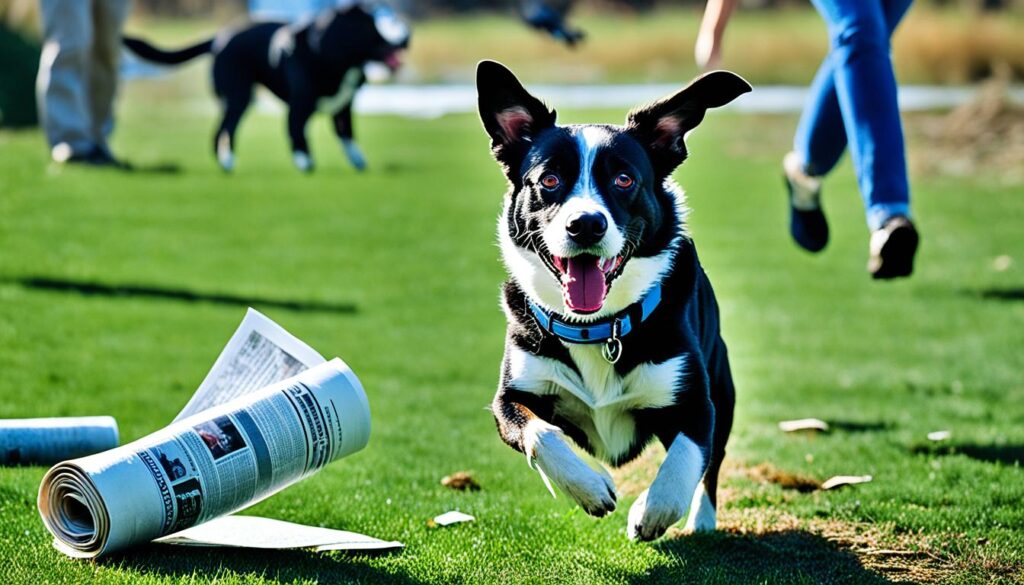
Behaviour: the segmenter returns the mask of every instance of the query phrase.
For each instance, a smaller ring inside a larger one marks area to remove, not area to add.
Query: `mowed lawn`
[[[693,209],[690,224],[703,262],[716,288],[739,395],[718,534],[688,538],[675,532],[653,545],[625,539],[627,508],[655,471],[658,449],[620,473],[620,507],[609,519],[593,520],[562,495],[553,500],[523,457],[501,444],[488,411],[502,354],[504,320],[496,302],[502,276],[494,229],[505,185],[474,115],[427,120],[369,117],[356,121],[372,170],[358,175],[346,165],[324,119],[311,125],[318,171],[302,177],[291,166],[280,116],[253,113],[242,126],[236,174],[222,175],[208,152],[213,123],[207,95],[155,80],[126,89],[115,148],[143,169],[134,173],[49,166],[39,133],[0,133],[0,418],[113,414],[126,442],[161,428],[182,407],[251,303],[326,355],[343,357],[363,379],[375,421],[369,447],[251,509],[251,513],[403,541],[405,550],[380,556],[192,549],[152,545],[92,562],[71,561],[53,550],[34,506],[44,467],[0,468],[0,582],[108,582],[685,583],[882,582],[888,578],[961,583],[1024,580],[1024,206],[1022,187],[987,176],[972,181],[915,175],[915,206],[924,241],[914,279],[893,283],[872,283],[865,271],[867,235],[848,163],[825,186],[834,240],[821,256],[806,255],[789,242],[778,164],[795,120],[715,113],[690,137],[691,158],[677,174]],[[785,435],[776,428],[780,420],[815,416],[833,424],[829,434]],[[814,482],[839,474],[871,474],[874,482],[830,492],[813,491]],[[439,480],[454,471],[471,471],[482,491],[451,492]],[[472,514],[477,522],[445,528],[429,527],[429,518],[454,508]],[[562,120],[619,122],[623,112],[571,112]],[[949,429],[953,438],[933,445],[925,435]]]

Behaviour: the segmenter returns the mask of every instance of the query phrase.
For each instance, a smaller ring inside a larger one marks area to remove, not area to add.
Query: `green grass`
[[[712,114],[690,140],[692,158],[676,176],[690,193],[692,232],[719,299],[738,390],[738,408],[720,534],[636,545],[625,538],[626,512],[637,492],[627,487],[612,517],[592,520],[562,497],[553,500],[521,456],[501,444],[486,406],[496,385],[505,324],[497,304],[500,269],[494,231],[504,185],[477,121],[468,115],[426,121],[376,117],[357,120],[373,171],[358,175],[346,167],[323,119],[311,126],[319,171],[308,178],[291,169],[280,117],[253,115],[242,126],[237,173],[224,177],[208,153],[213,121],[159,95],[174,87],[158,81],[128,87],[115,148],[141,166],[180,163],[177,175],[49,167],[38,132],[0,134],[0,417],[114,414],[126,442],[164,426],[188,399],[244,312],[244,306],[131,295],[106,296],[32,287],[31,278],[135,286],[303,303],[353,304],[356,311],[290,310],[255,301],[255,305],[327,356],[341,355],[361,377],[370,398],[375,428],[368,448],[252,509],[255,514],[366,533],[407,543],[404,551],[383,556],[202,550],[149,546],[93,562],[74,562],[55,552],[34,508],[42,467],[0,468],[0,582],[314,582],[479,583],[880,582],[886,577],[937,578],[958,583],[1024,579],[1024,469],[1024,300],[1024,200],[1020,184],[915,176],[915,205],[924,239],[915,278],[899,283],[871,283],[864,270],[867,237],[851,171],[843,166],[825,186],[834,240],[821,256],[804,255],[788,240],[778,166],[795,120]],[[742,469],[761,463],[821,480],[835,474],[873,474],[875,482],[839,491],[802,494],[752,479]],[[807,415],[838,423],[832,433],[808,437],[781,435],[776,422]],[[484,489],[460,494],[439,485],[442,475],[470,469]],[[448,528],[428,528],[429,517],[456,508],[477,516],[477,522]],[[874,552],[889,548],[923,551],[906,573]],[[622,112],[565,112],[565,121],[619,121]],[[954,432],[948,447],[929,448],[924,434],[943,428]],[[1001,254],[1013,257],[1006,271],[992,268]],[[641,464],[630,473],[649,477],[653,467]],[[845,544],[837,533],[869,534]]]

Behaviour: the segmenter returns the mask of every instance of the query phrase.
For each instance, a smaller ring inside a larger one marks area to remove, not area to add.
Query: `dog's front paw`
[[[651,493],[651,489],[643,491],[631,507],[628,517],[627,535],[632,540],[650,541],[661,537],[667,530],[671,526],[680,520],[686,511],[686,504],[681,498],[673,497],[669,494]]]
[[[614,484],[609,476],[598,473],[592,469],[574,453],[564,441],[557,430],[545,429],[538,434],[533,442],[534,464],[546,482],[553,482],[562,492],[567,494],[589,514],[596,517],[602,517],[614,511],[617,497]]]
[[[349,161],[355,169],[362,171],[366,169],[367,163],[364,154],[354,140],[350,139],[342,139],[342,147]]]
[[[301,151],[295,151],[293,154],[293,162],[297,169],[305,173],[312,172],[314,166],[311,158],[308,153]]]
[[[226,133],[221,133],[218,138],[216,148],[216,155],[218,163],[224,172],[229,173],[233,171],[235,163],[234,155],[231,146],[231,141],[230,136]]]
[[[556,483],[564,492],[569,494],[589,515],[596,517],[602,517],[611,513],[615,510],[617,497],[614,484],[608,477],[596,472],[577,458],[578,466],[570,467],[565,475]]]

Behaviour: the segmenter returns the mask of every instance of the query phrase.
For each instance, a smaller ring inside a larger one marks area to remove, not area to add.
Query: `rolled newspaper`
[[[0,419],[0,465],[51,465],[60,461],[84,456],[112,449],[118,445],[118,428],[115,419],[109,416],[17,419]]]
[[[47,472],[40,487],[38,509],[59,550],[72,557],[92,558],[162,537],[247,507],[312,474],[330,462],[363,449],[369,440],[370,414],[366,395],[356,375],[337,357],[280,382],[174,422],[170,426],[127,445],[106,452],[57,464]]]

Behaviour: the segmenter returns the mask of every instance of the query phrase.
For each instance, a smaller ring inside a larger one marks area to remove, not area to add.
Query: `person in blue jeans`
[[[890,37],[913,0],[810,0],[827,23],[831,49],[816,74],[794,140],[794,150],[783,158],[783,168],[790,201],[790,233],[798,245],[811,252],[820,252],[828,242],[829,228],[821,206],[821,179],[834,168],[848,146],[865,206],[870,236],[868,270],[876,280],[909,276],[920,238],[911,218],[903,135],[897,101],[897,87],[890,57]],[[736,0],[709,0],[695,48],[696,59],[701,68],[712,69],[720,62],[723,33]]]

